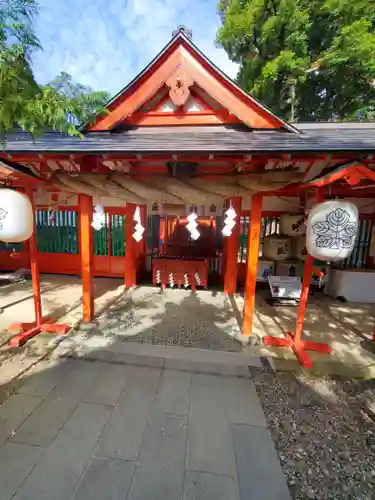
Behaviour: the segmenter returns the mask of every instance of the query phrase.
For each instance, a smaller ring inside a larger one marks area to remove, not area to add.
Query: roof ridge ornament
[[[191,40],[192,40],[192,30],[188,29],[187,27],[183,25],[179,25],[172,33],[172,38],[176,37],[179,33],[181,33]]]
[[[194,84],[194,80],[185,68],[179,65],[176,70],[165,82],[169,90],[169,94],[170,98],[174,104],[178,107],[183,106],[187,101],[190,95],[190,87]]]

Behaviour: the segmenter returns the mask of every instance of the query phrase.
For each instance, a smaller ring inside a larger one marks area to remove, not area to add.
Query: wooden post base
[[[42,332],[54,333],[60,335],[64,335],[72,328],[66,324],[58,324],[54,322],[47,322],[40,325],[34,326],[29,329],[23,331],[14,337],[9,341],[9,345],[19,347],[23,345],[30,339],[38,334]]]
[[[14,334],[22,332],[33,329],[37,326],[37,322],[36,321],[28,323],[24,322],[22,322],[12,323],[8,328],[8,332]],[[48,323],[52,323],[56,322],[56,318],[51,318],[47,316],[42,318],[42,322],[43,324]]]
[[[287,331],[286,330],[285,334],[287,338],[282,338],[270,336],[265,336],[263,340],[264,345],[268,346],[281,347],[286,347],[291,348],[294,352],[297,358],[300,365],[305,368],[312,368],[313,364],[311,359],[306,352],[309,350],[318,352],[324,354],[329,354],[332,350],[328,344],[309,341],[301,340],[297,343],[295,341],[295,336],[293,332]]]

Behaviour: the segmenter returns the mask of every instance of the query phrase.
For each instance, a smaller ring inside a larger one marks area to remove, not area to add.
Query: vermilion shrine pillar
[[[262,194],[253,194],[251,201],[250,226],[248,241],[247,257],[246,270],[244,304],[243,319],[243,335],[248,336],[252,335],[253,317],[255,309],[255,299],[256,287],[257,271],[259,256],[259,251],[261,228],[262,202]]]
[[[92,223],[93,211],[93,200],[91,196],[83,194],[79,194],[79,220],[80,242],[81,266],[81,277],[83,289],[83,321],[88,322],[92,321],[94,317],[94,296],[93,273],[93,235],[91,223]]]
[[[225,252],[226,253],[225,258],[224,287],[224,291],[226,294],[233,295],[236,291],[237,287],[238,259],[238,252],[240,235],[241,229],[240,225],[241,205],[242,200],[241,197],[238,197],[230,199],[230,204],[237,214],[236,220],[236,224],[233,229],[231,235],[226,239]]]
[[[42,306],[40,284],[40,273],[39,269],[38,248],[36,230],[36,224],[34,219],[34,230],[28,242],[31,275],[32,279],[32,283],[34,299],[34,304],[36,324],[38,326],[42,324]],[[31,201],[34,216],[35,218],[36,210],[34,195],[33,191],[29,191],[26,193]]]

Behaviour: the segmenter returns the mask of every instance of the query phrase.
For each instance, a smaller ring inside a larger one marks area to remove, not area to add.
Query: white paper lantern
[[[287,236],[271,235],[264,238],[263,251],[263,257],[274,261],[283,260],[291,258],[292,254],[292,239]]]
[[[306,243],[306,236],[302,235],[295,238],[293,238],[293,247],[294,245],[293,252],[293,256],[297,259],[301,261],[305,261],[308,253],[307,254]]]
[[[34,224],[33,212],[32,205],[28,197],[24,194],[11,189],[0,189],[0,241],[11,243],[15,243],[22,242],[30,238],[33,232]]]
[[[337,261],[345,259],[350,255],[354,248],[358,227],[358,209],[354,204],[346,201],[338,200],[333,200],[324,202],[313,207],[308,216],[306,243],[308,253],[317,259],[325,261]]]
[[[280,231],[282,235],[294,236],[306,234],[305,214],[283,214],[280,218]]]

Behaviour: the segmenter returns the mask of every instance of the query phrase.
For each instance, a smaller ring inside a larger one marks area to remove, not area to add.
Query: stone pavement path
[[[0,409],[0,500],[234,500],[290,500],[289,493],[252,379],[248,377],[234,377],[76,359],[59,359],[30,377],[15,395],[11,396]]]

